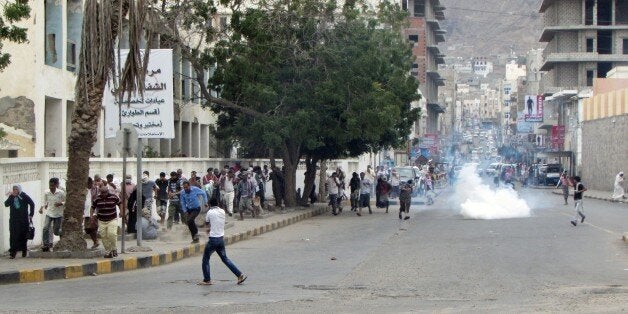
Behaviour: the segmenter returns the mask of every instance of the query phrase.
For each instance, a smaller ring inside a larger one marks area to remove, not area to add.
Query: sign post
[[[118,145],[123,157],[123,176],[126,180],[126,157],[133,154],[133,141],[137,142],[136,152],[137,158],[137,212],[137,245],[141,247],[142,237],[141,222],[144,202],[142,192],[142,156],[143,150],[141,138],[174,138],[173,69],[172,65],[173,55],[172,49],[152,49],[148,60],[144,86],[140,86],[138,91],[129,93],[125,101],[109,83],[103,96],[103,105],[105,113],[105,138],[119,137]],[[129,53],[129,49],[119,49],[118,67],[125,62]],[[124,252],[124,232],[123,230],[122,245],[122,252]],[[125,197],[125,189],[122,189],[123,201]],[[126,203],[121,208],[124,215]],[[152,214],[152,207],[148,209]],[[124,221],[122,227],[124,231]]]

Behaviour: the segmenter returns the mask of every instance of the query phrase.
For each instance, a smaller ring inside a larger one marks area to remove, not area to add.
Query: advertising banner
[[[517,133],[522,134],[526,134],[533,133],[534,127],[534,123],[532,122],[526,122],[525,117],[525,111],[522,111],[517,113]]]
[[[556,126],[552,126],[551,139],[551,147],[554,149],[560,149],[564,146],[565,136],[565,126],[563,125],[554,125]]]
[[[543,114],[544,96],[540,95],[527,95],[526,94],[524,104],[525,102],[524,119],[525,122],[543,122]]]
[[[105,113],[105,138],[114,138],[119,128],[120,122],[132,124],[136,128],[139,138],[174,138],[173,65],[173,55],[171,49],[151,49],[146,73],[143,97],[137,92],[133,93],[129,99],[129,95],[125,94],[120,106],[119,98],[110,84],[106,87],[103,99],[103,105]],[[128,49],[121,49],[121,62],[124,63],[128,55]]]

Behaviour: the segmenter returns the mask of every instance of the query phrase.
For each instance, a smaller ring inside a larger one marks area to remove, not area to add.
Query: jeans
[[[51,235],[51,230],[54,235],[60,236],[61,228],[62,217],[53,218],[47,215],[46,214],[43,229],[43,237],[42,242],[45,247],[51,247],[54,238]],[[52,224],[52,230],[50,229]]]
[[[210,237],[207,244],[206,244],[202,260],[202,268],[204,280],[206,282],[211,280],[210,270],[210,266],[209,262],[211,254],[215,251],[219,256],[224,264],[228,267],[235,276],[239,277],[242,273],[236,266],[227,256],[223,237]]]
[[[198,228],[196,224],[195,219],[200,213],[200,208],[194,208],[196,209],[192,209],[188,210],[187,215],[187,224],[189,229],[191,233],[192,238],[195,239],[197,236],[198,232]]]
[[[337,197],[338,199],[338,194],[329,194],[329,205],[331,205],[332,209],[332,211],[335,215],[336,211],[336,210],[338,203]]]
[[[582,199],[578,200],[575,200],[575,212],[574,221],[578,221],[579,217],[580,217],[584,216],[584,212],[583,203]]]

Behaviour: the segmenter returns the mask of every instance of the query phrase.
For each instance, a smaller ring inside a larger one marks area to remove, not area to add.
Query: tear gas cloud
[[[478,219],[499,219],[531,217],[531,210],[526,201],[520,198],[514,189],[503,187],[493,189],[488,185],[482,182],[481,178],[476,173],[477,165],[465,165],[459,174],[455,186],[455,193],[452,200],[456,207],[465,218]]]

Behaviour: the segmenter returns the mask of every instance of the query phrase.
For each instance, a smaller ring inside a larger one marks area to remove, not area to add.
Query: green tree
[[[2,41],[6,40],[18,43],[23,43],[27,41],[27,29],[13,25],[23,19],[30,17],[30,8],[28,4],[28,0],[15,0],[4,4],[2,14],[0,14],[0,71],[3,71],[10,63],[10,54],[6,53],[2,51],[3,46]]]
[[[301,158],[305,156],[310,170],[319,160],[358,155],[365,152],[398,145],[405,140],[411,124],[418,118],[418,111],[410,109],[410,102],[418,98],[416,80],[408,75],[411,65],[411,50],[402,36],[401,27],[407,14],[396,5],[384,3],[376,10],[368,10],[364,2],[348,2],[340,9],[335,1],[307,0],[279,0],[258,2],[255,7],[241,8],[239,1],[193,1],[162,1],[162,38],[192,63],[206,105],[219,115],[215,134],[221,139],[236,143],[250,155],[268,152],[272,165],[274,157],[282,158],[285,169],[287,205],[295,205],[296,168]],[[225,30],[214,22],[218,4],[229,8],[232,13],[230,26]],[[204,69],[212,68],[212,76],[204,77]]]
[[[260,142],[280,152],[285,170],[287,205],[295,205],[296,169],[301,158],[307,154],[308,170],[312,169],[318,160],[360,155],[365,152],[398,145],[406,138],[411,124],[418,116],[418,112],[410,109],[410,102],[418,97],[416,80],[409,76],[411,51],[402,38],[400,28],[403,16],[398,7],[385,4],[380,7],[379,15],[352,4],[338,9],[333,1],[327,2],[313,0],[281,1],[262,3],[259,8],[249,9],[232,22],[233,34],[230,40],[219,41],[214,51],[217,69],[210,81],[212,88],[218,90],[222,98],[234,100],[262,115],[254,116],[215,104],[211,107],[220,115],[218,122],[223,135],[233,136],[245,144]],[[307,183],[313,184],[315,171],[308,171]]]

